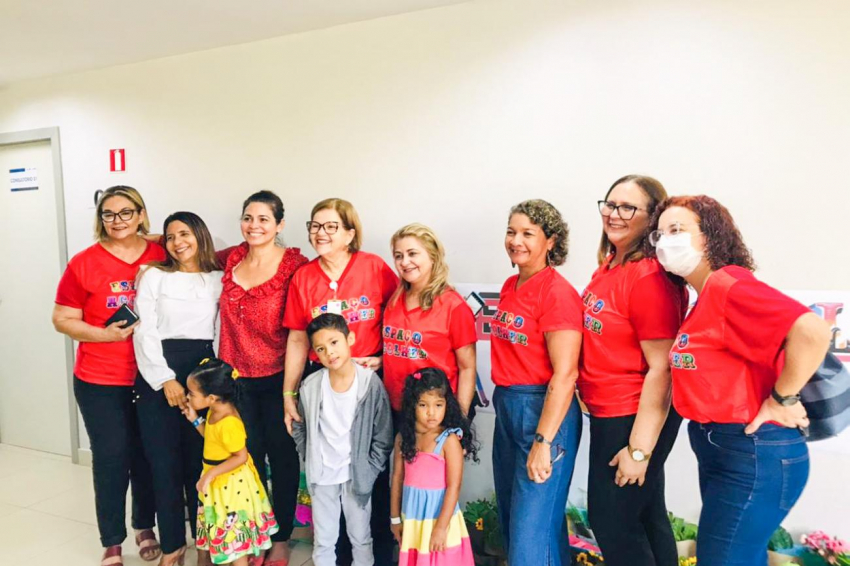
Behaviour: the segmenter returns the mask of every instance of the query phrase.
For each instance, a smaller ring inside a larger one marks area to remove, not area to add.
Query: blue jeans
[[[565,523],[565,507],[582,429],[581,414],[577,399],[573,397],[569,410],[553,440],[553,460],[560,447],[564,452],[563,458],[553,464],[552,476],[544,483],[538,484],[529,479],[526,466],[528,456],[542,411],[546,392],[546,386],[496,387],[493,399],[496,416],[493,445],[493,470],[500,524],[509,564],[513,566],[557,566],[570,563],[568,540]]]
[[[798,430],[767,424],[751,435],[745,435],[743,424],[702,424],[691,421],[688,427],[691,444],[698,460],[700,489],[703,503],[699,524],[697,547],[698,566],[767,566],[766,549],[769,538],[801,495],[809,474],[809,455],[805,440]]]

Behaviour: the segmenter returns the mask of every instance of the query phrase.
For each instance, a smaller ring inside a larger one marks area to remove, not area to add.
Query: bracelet
[[[296,391],[284,391],[283,394],[284,397],[294,397],[298,396],[298,392]]]
[[[203,416],[199,416],[198,418],[193,421],[192,422],[193,427],[197,428],[199,426],[205,422],[205,420]]]
[[[391,525],[401,525],[402,523],[402,521],[400,517],[391,517],[390,519]]]

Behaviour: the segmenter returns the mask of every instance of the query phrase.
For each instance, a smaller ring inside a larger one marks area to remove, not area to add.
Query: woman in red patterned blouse
[[[284,360],[288,331],[282,326],[288,286],[295,271],[308,260],[297,248],[287,248],[277,245],[277,238],[284,226],[284,207],[279,197],[270,191],[260,191],[250,196],[243,204],[241,229],[245,242],[217,253],[224,271],[220,313],[221,323],[219,357],[237,369],[240,374],[240,412],[247,430],[247,447],[265,484],[267,479],[265,461],[268,455],[273,487],[272,506],[281,528],[272,538],[274,544],[265,563],[269,566],[285,566],[289,559],[288,539],[291,535],[300,473],[298,455],[293,441],[284,424],[283,403],[282,399]]]

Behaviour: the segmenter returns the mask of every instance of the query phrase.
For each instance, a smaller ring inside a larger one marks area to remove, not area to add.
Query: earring
[[[548,250],[546,256],[546,263],[547,267],[552,265],[551,254],[551,250]]]

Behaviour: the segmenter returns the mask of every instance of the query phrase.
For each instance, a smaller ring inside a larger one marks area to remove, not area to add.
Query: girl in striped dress
[[[391,520],[393,532],[400,546],[399,566],[474,566],[473,555],[466,526],[458,502],[465,456],[477,462],[477,444],[474,440],[469,421],[465,418],[453,393],[445,373],[438,368],[424,368],[406,378],[394,455],[394,467],[391,498]]]

